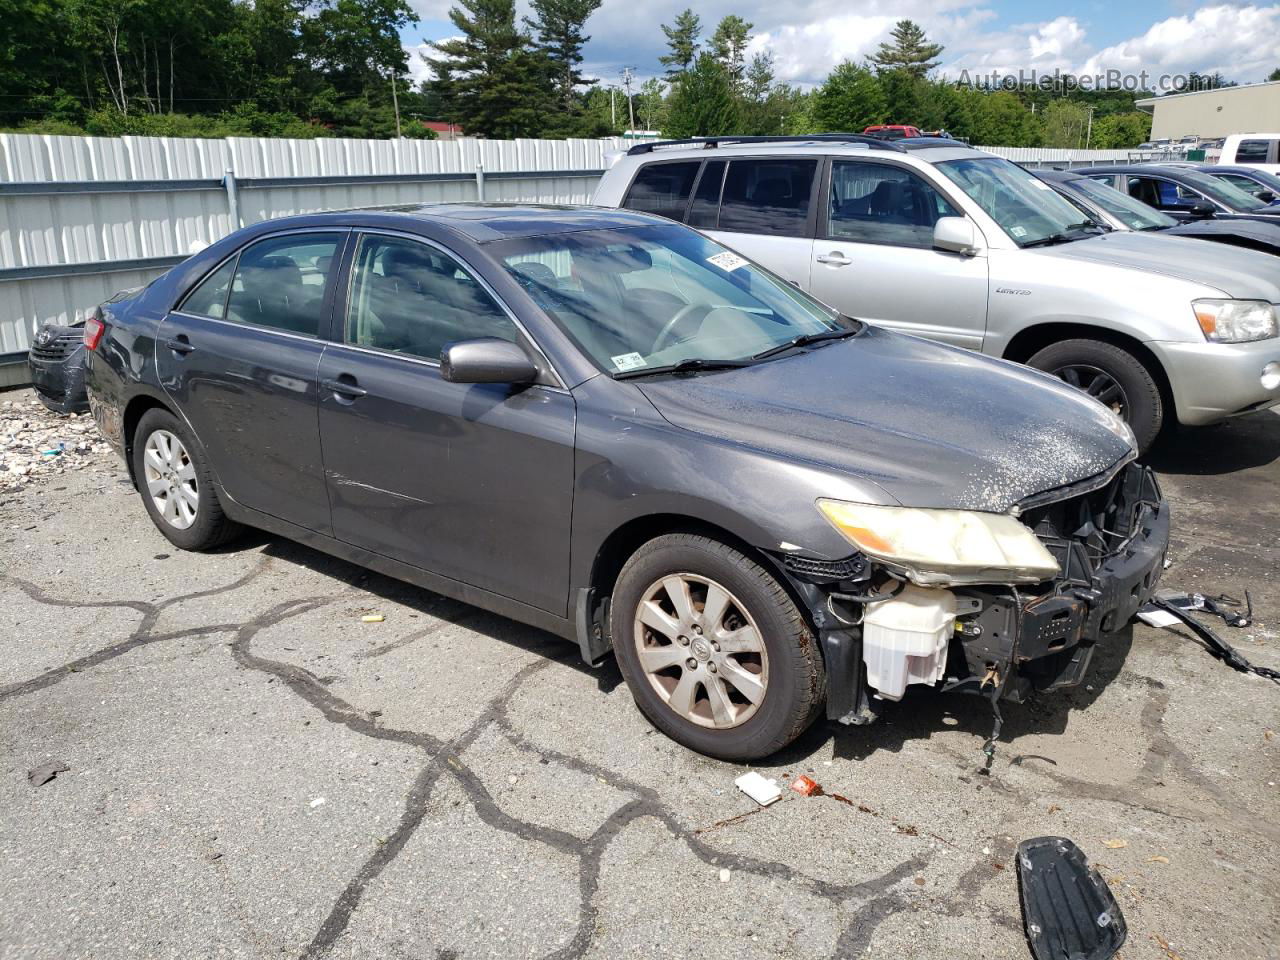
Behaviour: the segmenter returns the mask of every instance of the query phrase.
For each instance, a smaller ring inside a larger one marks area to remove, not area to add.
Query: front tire
[[[134,434],[132,453],[135,482],[149,515],[162,534],[178,548],[194,551],[207,550],[225,543],[240,531],[240,526],[224,515],[203,450],[185,423],[165,409],[153,408],[143,415]]]
[[[1028,360],[1028,365],[1054,375],[1098,400],[1124,418],[1135,434],[1139,455],[1147,452],[1163,428],[1165,416],[1162,394],[1151,372],[1141,360],[1125,349],[1107,342],[1088,339],[1072,339],[1053,344],[1041,350]]]
[[[629,559],[619,576],[610,607],[610,628],[617,661],[640,710],[668,737],[698,752],[725,760],[751,760],[768,756],[795,740],[813,722],[825,700],[826,682],[824,666],[813,631],[785,589],[769,572],[740,551],[705,536],[670,533],[648,542]]]

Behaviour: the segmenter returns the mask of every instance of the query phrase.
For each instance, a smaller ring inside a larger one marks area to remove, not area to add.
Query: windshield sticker
[[[646,367],[647,362],[639,352],[632,352],[626,354],[610,357],[611,361],[615,368],[620,372]]]
[[[1048,183],[1038,179],[1033,180],[1034,185],[1043,190],[1052,192],[1053,190],[1052,186]]]
[[[1015,237],[1020,238],[1026,236],[1027,232],[1026,228],[1019,225],[1015,225],[1010,228],[1010,233]]]
[[[730,251],[726,251],[707,258],[707,262],[711,263],[727,271],[733,271],[749,263],[746,259]]]

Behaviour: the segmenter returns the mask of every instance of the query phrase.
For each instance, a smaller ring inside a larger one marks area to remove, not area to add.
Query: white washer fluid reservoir
[[[885,699],[900,700],[908,683],[934,684],[942,678],[945,669],[948,646],[953,633],[956,614],[956,597],[950,590],[918,587],[909,583],[896,597],[866,605],[863,619],[863,657],[867,670],[867,683]]]

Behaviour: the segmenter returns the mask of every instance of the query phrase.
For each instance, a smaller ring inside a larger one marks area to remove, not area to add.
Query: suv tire
[[[1159,387],[1146,365],[1129,351],[1108,342],[1088,339],[1072,339],[1053,344],[1039,351],[1027,361],[1030,366],[1049,373],[1083,390],[1113,408],[1119,403],[1121,414],[1134,432],[1139,454],[1144,454],[1155,441],[1164,424],[1164,401]]]
[[[640,710],[665,734],[688,748],[719,759],[738,761],[767,757],[793,741],[811,725],[826,699],[825,667],[812,629],[786,590],[768,571],[737,549],[703,535],[669,534],[645,543],[627,562],[619,575],[610,606],[610,630],[617,661]]]
[[[178,548],[194,551],[209,550],[228,541],[240,532],[240,526],[223,513],[214,481],[202,448],[186,424],[167,410],[154,408],[142,415],[134,435],[132,453],[135,483],[150,517],[162,534]]]

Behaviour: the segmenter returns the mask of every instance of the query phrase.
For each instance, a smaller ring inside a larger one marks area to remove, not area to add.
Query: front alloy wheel
[[[750,719],[765,699],[768,683],[768,656],[761,633],[743,604],[723,586],[708,578],[685,572],[663,577],[650,585],[635,613],[634,638],[639,661],[658,697],[680,717],[698,725],[720,729],[734,728]]]

